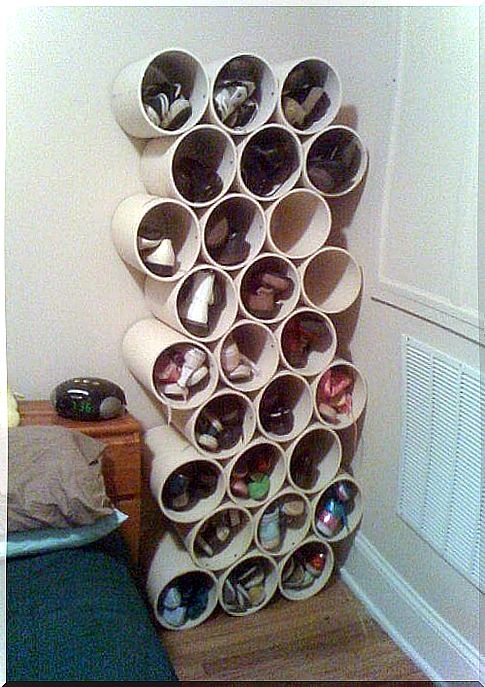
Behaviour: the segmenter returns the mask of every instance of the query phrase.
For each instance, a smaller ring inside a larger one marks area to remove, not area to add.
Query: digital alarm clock
[[[83,421],[107,420],[122,415],[126,409],[126,398],[122,389],[114,383],[106,379],[77,377],[65,381],[56,386],[51,394],[50,400],[57,413],[63,417]]]

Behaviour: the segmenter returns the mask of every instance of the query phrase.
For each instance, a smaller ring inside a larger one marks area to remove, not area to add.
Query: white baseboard
[[[352,591],[364,604],[371,615],[395,642],[432,681],[443,684],[449,681],[479,681],[480,653],[425,602],[416,592],[387,562],[370,542],[360,532],[356,537],[345,564],[340,570],[342,578]]]

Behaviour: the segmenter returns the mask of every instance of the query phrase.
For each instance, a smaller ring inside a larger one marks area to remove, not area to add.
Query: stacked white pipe
[[[125,363],[137,380],[161,403],[170,408],[170,426],[154,427],[146,433],[152,494],[166,523],[173,525],[161,539],[150,566],[147,583],[148,594],[160,624],[173,630],[160,613],[158,604],[166,588],[182,575],[201,570],[208,578],[210,588],[208,606],[201,616],[177,629],[192,627],[207,619],[218,603],[230,615],[244,615],[261,609],[278,590],[287,599],[298,600],[319,592],[327,583],[336,562],[331,546],[356,530],[362,516],[361,488],[351,474],[341,471],[342,445],[337,431],[349,427],[362,415],[367,399],[367,384],[355,364],[337,357],[338,335],[330,316],[347,310],[358,299],[362,286],[362,270],[348,250],[326,245],[332,227],[332,198],[348,194],[364,179],[369,155],[356,131],[334,122],[342,103],[342,85],[337,71],[327,60],[312,56],[272,66],[254,53],[239,53],[205,68],[199,59],[186,50],[171,47],[121,69],[113,85],[112,106],[115,119],[129,136],[148,140],[141,157],[140,176],[146,191],[121,201],[112,219],[112,239],[121,258],[145,276],[145,298],[152,317],[133,324],[126,333],[122,344]],[[205,353],[208,372],[206,383],[187,399],[171,399],[154,382],[154,368],[161,355],[176,347],[198,346]],[[347,184],[333,193],[317,187],[309,174],[309,158],[320,145],[338,134],[352,141],[359,154],[359,167]],[[225,305],[207,335],[196,335],[187,328],[180,311],[189,278],[205,269],[214,272],[223,290]],[[142,101],[142,87],[148,70],[164,72],[169,80],[179,84],[191,107],[188,119],[172,131],[154,123]],[[214,99],[228,69],[236,64],[246,65],[255,79],[256,116],[243,127],[231,127],[222,120]],[[241,441],[231,449],[215,453],[198,444],[196,424],[203,411],[230,400],[244,407]],[[267,137],[286,144],[290,172],[278,188],[264,196],[251,186],[245,165],[252,148]],[[291,76],[303,67],[324,90],[329,103],[325,112],[306,129],[290,122],[283,97]],[[229,206],[237,208],[243,217],[249,254],[240,262],[223,266],[209,250],[205,239],[213,221]],[[164,497],[169,479],[185,467],[203,465],[216,475],[214,492],[185,510],[171,508]],[[261,564],[266,571],[264,602],[254,608],[238,611],[224,603],[223,589],[228,576],[249,561]],[[292,283],[292,292],[273,317],[263,317],[248,308],[246,288],[255,272],[274,268]],[[320,412],[317,393],[323,377],[338,366],[345,366],[353,376],[352,414],[335,424]],[[143,223],[165,217],[177,262],[172,275],[160,277],[149,268],[142,249]],[[195,155],[219,174],[222,190],[209,201],[186,198],[177,175],[177,162],[183,155]],[[232,478],[239,462],[261,449],[272,462],[269,491],[263,499],[245,498],[231,490]],[[333,537],[324,537],[316,525],[319,511],[338,480],[348,481],[354,494],[346,526]],[[238,510],[241,527],[220,555],[201,557],[195,542],[205,524],[231,510]],[[310,317],[321,327],[321,343],[309,352],[307,363],[297,368],[285,348],[285,332],[295,319]],[[289,500],[301,502],[304,510],[296,525],[285,530],[276,549],[266,550],[259,531],[264,514]],[[290,588],[283,583],[293,556],[305,556],[308,551],[325,556],[323,572],[305,589]],[[290,433],[274,434],[264,426],[263,401],[278,388],[289,402],[294,420]],[[253,364],[251,379],[233,381],[223,365],[223,350],[229,340],[236,342],[242,354]],[[305,451],[316,465],[314,482],[303,483],[298,472],[298,457]]]

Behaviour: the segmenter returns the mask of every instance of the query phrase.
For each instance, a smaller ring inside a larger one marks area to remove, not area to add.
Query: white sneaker
[[[178,397],[186,399],[187,395],[187,390],[179,386],[178,383],[169,383],[164,386],[163,391],[165,395]]]
[[[194,371],[194,372],[190,377],[187,383],[187,387],[192,387],[196,385],[200,382],[207,376],[209,371],[207,367],[204,365]]]
[[[241,81],[239,85],[230,85],[222,89],[215,95],[214,100],[223,122],[227,120],[235,111],[238,108],[252,95],[255,89],[255,83],[248,81]]]
[[[138,247],[140,251],[153,250],[157,248],[161,244],[161,239],[151,239],[142,237],[138,237]]]
[[[190,303],[187,309],[185,319],[190,323],[204,327],[208,326],[208,310],[213,298],[213,290],[215,278],[214,272],[199,271],[194,277],[194,281],[190,298]]]
[[[161,241],[158,247],[145,258],[145,262],[151,271],[160,276],[172,276],[175,268],[175,255],[171,240],[167,238]]]
[[[191,376],[203,365],[206,359],[206,353],[198,348],[193,348],[186,351],[180,377],[177,382],[180,387],[185,388],[187,385]]]

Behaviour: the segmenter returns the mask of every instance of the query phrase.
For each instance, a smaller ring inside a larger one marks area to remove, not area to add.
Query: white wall
[[[366,187],[347,233],[349,249],[364,263],[367,287],[350,345],[354,362],[365,370],[369,383],[369,402],[365,419],[362,445],[354,469],[367,497],[361,535],[403,579],[445,621],[438,627],[445,641],[453,640],[451,627],[458,632],[465,653],[475,661],[479,638],[479,592],[431,549],[396,515],[401,434],[401,336],[409,335],[479,369],[477,294],[476,152],[478,139],[477,84],[478,20],[476,8],[413,8],[402,12],[396,82],[398,86],[393,115],[384,125],[393,133],[383,163],[373,149]],[[449,680],[463,677],[451,650],[445,658],[434,662]],[[339,319],[350,329],[354,324],[352,311]],[[351,555],[349,569],[363,572]],[[400,612],[400,600],[395,596],[395,606]],[[401,42],[402,31],[406,34],[406,43]],[[400,628],[403,635],[412,628]]]
[[[194,52],[206,65],[241,50],[257,51],[273,63],[307,54],[325,55],[339,70],[345,87],[344,104],[357,112],[359,129],[370,145],[387,137],[385,122],[389,119],[394,59],[394,11],[285,8],[245,8],[53,7],[20,9],[8,28],[7,63],[6,237],[7,343],[9,380],[13,389],[31,398],[46,397],[59,381],[78,374],[108,377],[121,384],[126,391],[130,408],[147,426],[159,422],[160,410],[125,369],[119,347],[125,328],[147,313],[142,296],[142,284],[137,274],[130,272],[117,256],[110,240],[110,219],[115,208],[123,198],[143,189],[137,173],[141,144],[129,139],[118,127],[110,111],[110,89],[115,76],[124,65],[170,45],[181,45]],[[369,42],[376,43],[370,55]],[[384,40],[374,41],[378,32]]]
[[[343,349],[348,343],[354,360],[368,376],[370,397],[363,438],[355,465],[356,475],[362,482],[366,499],[362,533],[433,609],[473,645],[477,643],[478,600],[476,591],[395,516],[400,433],[400,336],[404,332],[476,365],[476,345],[435,325],[370,298],[377,274],[378,245],[374,239],[380,235],[393,109],[397,91],[399,56],[400,13],[397,8],[343,8],[119,7],[22,8],[8,28],[7,62],[6,259],[8,373],[10,386],[30,398],[46,398],[57,382],[77,374],[103,376],[119,382],[127,394],[129,409],[147,428],[161,422],[161,410],[125,369],[119,347],[126,327],[148,313],[143,302],[141,279],[120,261],[110,241],[110,219],[118,201],[143,189],[138,177],[139,143],[130,140],[117,126],[110,111],[110,87],[120,67],[167,46],[180,45],[194,52],[206,64],[241,50],[258,52],[272,63],[315,53],[329,59],[341,74],[345,103],[339,120],[357,127],[369,148],[370,166],[364,189],[333,205],[335,224],[332,241],[349,247],[364,267],[366,287],[359,307],[337,319]],[[433,257],[423,254],[424,265]]]

